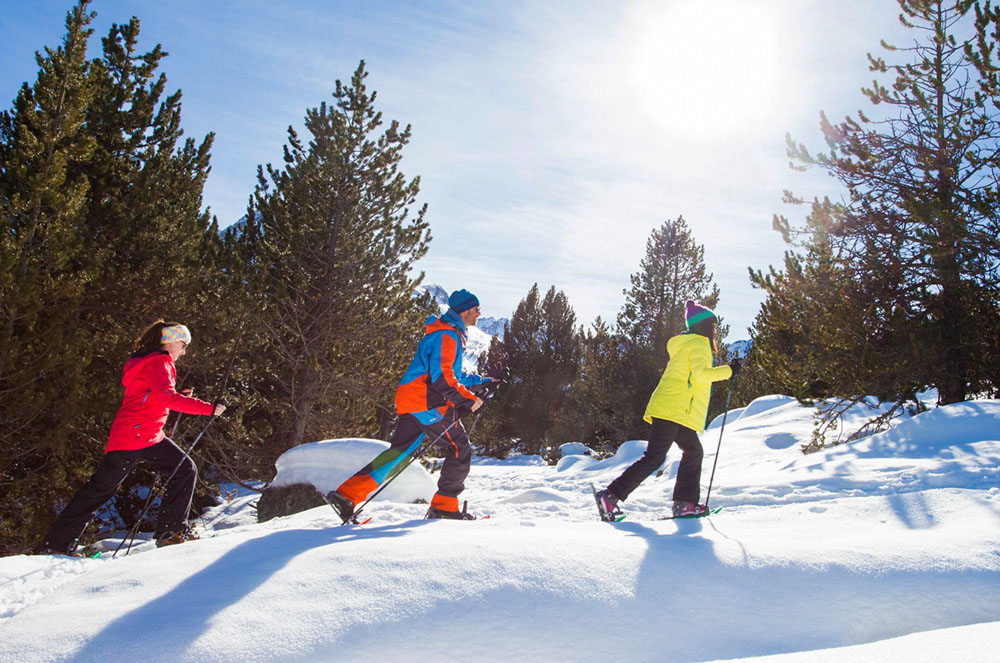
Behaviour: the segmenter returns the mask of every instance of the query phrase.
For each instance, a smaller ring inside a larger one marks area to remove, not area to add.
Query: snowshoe
[[[623,520],[625,515],[618,505],[619,500],[615,495],[606,489],[597,492],[592,483],[591,486],[597,505],[600,520],[607,522],[617,522]]]
[[[44,555],[59,555],[80,558],[85,556],[77,550],[75,544],[72,549],[66,550],[58,550],[50,547],[44,544],[42,544],[33,549],[33,554]]]
[[[451,511],[443,510],[433,506],[429,507],[425,515],[425,519],[442,519],[465,520],[476,520],[476,516],[468,513],[467,508],[467,502],[464,502],[462,511]]]
[[[674,501],[672,509],[673,518],[687,518],[702,517],[708,514],[708,510],[706,505],[682,501]]]

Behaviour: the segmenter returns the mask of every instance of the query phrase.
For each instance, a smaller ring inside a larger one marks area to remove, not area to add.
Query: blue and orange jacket
[[[439,318],[431,316],[425,324],[425,335],[419,343],[414,357],[398,385],[395,398],[397,414],[408,414],[444,407],[471,407],[477,397],[466,387],[488,381],[477,376],[464,373],[462,368],[463,356],[467,335],[466,326],[457,313],[450,309]]]

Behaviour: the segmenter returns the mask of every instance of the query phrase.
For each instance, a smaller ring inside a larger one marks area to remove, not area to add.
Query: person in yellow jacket
[[[664,463],[668,449],[674,441],[683,450],[673,493],[673,516],[678,517],[696,517],[706,514],[706,505],[699,504],[701,467],[704,453],[697,433],[704,432],[712,383],[729,379],[739,372],[739,363],[713,367],[717,318],[713,311],[688,299],[685,310],[687,333],[670,338],[667,344],[669,361],[648,403],[643,417],[652,427],[645,454],[605,488],[596,494],[603,521],[618,521],[623,515],[618,503],[628,498],[641,482]]]

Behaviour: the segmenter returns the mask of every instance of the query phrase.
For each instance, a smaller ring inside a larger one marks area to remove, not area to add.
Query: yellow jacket
[[[711,392],[711,383],[731,378],[732,370],[726,365],[712,368],[713,361],[710,342],[705,336],[689,333],[673,337],[667,343],[670,360],[656,388],[651,396],[643,417],[646,422],[651,423],[654,417],[675,422],[700,433],[704,431]]]

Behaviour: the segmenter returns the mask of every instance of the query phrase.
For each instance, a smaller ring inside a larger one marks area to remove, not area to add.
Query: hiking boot
[[[618,505],[619,500],[615,495],[608,490],[604,489],[596,493],[596,497],[601,519],[606,522],[618,522],[624,518],[624,514]]]
[[[161,536],[156,539],[156,548],[180,544],[185,542],[187,539],[184,531],[169,533]]]
[[[326,496],[327,502],[331,505],[341,518],[344,523],[350,522],[354,520],[354,514],[355,506],[354,502],[335,491],[331,491]]]
[[[690,502],[680,501],[674,501],[672,511],[674,518],[700,517],[706,515],[707,511],[707,506],[703,504],[698,504]]]
[[[426,513],[425,519],[442,519],[465,520],[475,520],[476,517],[464,510],[462,511],[447,511],[431,506]]]
[[[157,537],[156,542],[156,547],[161,547],[180,544],[186,541],[195,540],[199,540],[199,536],[192,527],[186,526],[183,530],[175,532],[169,532]]]

